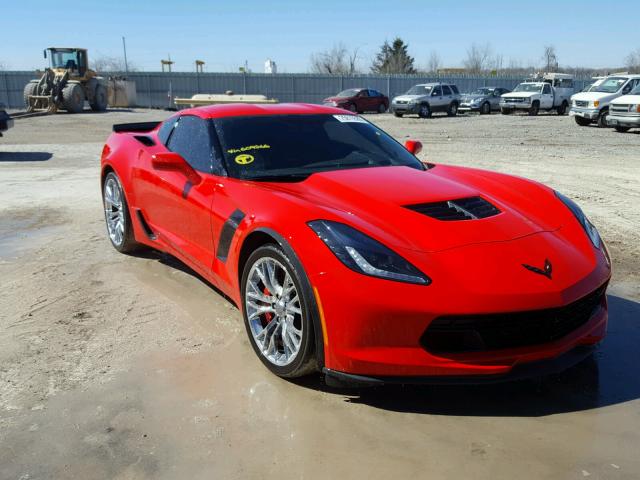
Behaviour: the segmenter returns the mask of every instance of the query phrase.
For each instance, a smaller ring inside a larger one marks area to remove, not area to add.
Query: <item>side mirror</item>
[[[46,50],[43,50],[43,55],[45,59],[47,58],[47,54]]]
[[[153,155],[152,158],[152,165],[154,169],[164,171],[172,171],[182,173],[193,186],[201,182],[201,176],[190,166],[182,156],[174,152],[161,152]]]
[[[405,143],[405,147],[408,151],[414,155],[418,155],[422,150],[423,146],[421,142],[416,140],[407,140]]]

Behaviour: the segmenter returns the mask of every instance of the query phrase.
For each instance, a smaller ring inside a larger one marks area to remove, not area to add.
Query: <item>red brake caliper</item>
[[[266,322],[264,326],[263,324],[263,327],[270,323],[272,320],[274,316],[274,314],[270,312],[267,312],[264,314]],[[268,290],[266,286],[265,286],[263,290],[263,293],[268,296],[271,296],[271,292]]]

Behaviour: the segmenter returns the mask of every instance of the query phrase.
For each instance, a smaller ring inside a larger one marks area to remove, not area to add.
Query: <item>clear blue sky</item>
[[[122,56],[121,36],[126,36],[129,60],[142,70],[160,70],[160,60],[170,54],[176,71],[194,71],[194,59],[206,60],[206,71],[236,71],[246,60],[253,71],[262,72],[265,58],[276,60],[280,72],[308,72],[310,54],[341,42],[350,47],[358,47],[363,57],[362,68],[367,68],[381,42],[399,35],[407,42],[418,66],[426,65],[431,50],[437,50],[445,66],[460,66],[470,43],[491,44],[494,52],[502,54],[506,67],[512,57],[526,64],[541,64],[543,45],[551,43],[556,46],[560,64],[599,67],[622,65],[629,52],[640,47],[639,0],[619,0],[615,2],[585,0],[439,1],[395,0],[341,1],[331,0],[299,1],[127,0],[94,1],[4,0],[2,7],[2,43],[0,61],[12,70],[29,70],[43,66],[42,49],[50,45],[87,47],[90,55]]]

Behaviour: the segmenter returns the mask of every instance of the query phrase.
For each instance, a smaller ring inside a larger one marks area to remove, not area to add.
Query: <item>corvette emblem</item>
[[[552,280],[552,266],[551,262],[547,259],[545,259],[544,267],[542,269],[537,267],[526,264],[521,265],[528,270],[533,272],[544,276]]]

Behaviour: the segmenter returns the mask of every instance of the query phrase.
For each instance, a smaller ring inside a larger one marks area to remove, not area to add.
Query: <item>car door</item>
[[[370,89],[368,90],[369,98],[369,110],[372,111],[378,111],[380,104],[383,103],[381,94],[375,90]]]
[[[540,108],[545,109],[549,109],[553,107],[554,102],[554,98],[551,85],[547,83],[543,85],[540,104]]]
[[[363,89],[358,93],[356,98],[357,110],[360,112],[362,112],[370,110],[370,106],[369,104],[370,100],[369,95],[367,89]]]
[[[162,240],[172,247],[195,267],[208,272],[214,259],[214,252],[211,225],[211,209],[215,187],[215,178],[212,174],[214,162],[213,149],[209,121],[190,115],[183,115],[177,119],[164,149],[180,154],[185,160],[198,174],[200,179],[195,183],[187,179],[182,172],[150,169],[150,180],[152,187],[148,188],[142,202],[146,221]]]
[[[454,95],[452,90],[451,89],[448,85],[442,85],[444,106],[447,107],[452,103],[454,99]]]
[[[431,111],[442,111],[444,108],[444,101],[443,96],[442,89],[441,85],[436,85],[433,89],[431,95],[430,101]]]

